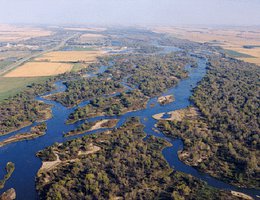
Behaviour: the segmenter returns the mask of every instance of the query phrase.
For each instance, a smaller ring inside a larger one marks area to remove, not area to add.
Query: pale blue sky
[[[143,25],[148,24],[176,25],[183,24],[207,24],[230,25],[260,25],[260,0],[90,0],[5,0],[0,0],[0,23],[39,23],[43,24],[49,23],[53,24],[68,23],[97,24],[105,24],[109,25],[120,24],[134,25],[135,24]]]

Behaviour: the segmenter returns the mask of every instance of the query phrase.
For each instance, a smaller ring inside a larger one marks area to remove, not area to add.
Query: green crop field
[[[5,99],[18,93],[24,89],[29,85],[35,82],[39,83],[40,82],[44,81],[49,77],[42,77],[24,78],[14,78],[0,77],[0,101],[2,101]]]

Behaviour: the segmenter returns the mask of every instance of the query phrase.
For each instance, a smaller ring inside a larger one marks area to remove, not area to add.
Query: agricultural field
[[[28,62],[10,72],[3,76],[6,77],[32,77],[47,76],[51,76],[60,74],[71,71],[73,65],[68,63],[59,63],[41,62]]]
[[[4,24],[0,24],[0,42],[11,42],[15,41],[15,42],[23,40],[27,40],[31,38],[46,36],[48,36],[52,34],[52,32],[48,30],[41,29],[41,28],[32,27],[26,26],[28,27],[20,26],[8,25]]]
[[[248,55],[250,56],[241,57],[241,59],[247,62],[254,63],[260,65],[260,47],[249,48],[245,48],[240,46],[234,46],[230,47],[227,47],[226,49],[238,52],[244,54]]]
[[[60,62],[74,62],[72,63],[81,62],[86,62],[90,63],[95,61],[97,57],[102,55],[105,53],[102,51],[52,51],[54,52],[47,53],[40,57],[35,59],[35,61]]]
[[[16,94],[22,91],[29,85],[36,82],[38,83],[42,83],[48,79],[48,77],[36,77],[18,78],[14,78],[0,77],[0,102],[7,98]]]
[[[214,46],[219,46],[223,48],[227,54],[233,57],[252,63],[260,65],[260,28],[255,27],[251,27],[241,28],[243,27],[236,28],[230,27],[221,28],[213,27],[209,28],[209,27],[205,28],[191,27],[159,27],[152,30],[158,33],[167,33],[179,38],[186,39],[197,42],[208,43]]]
[[[14,50],[10,51],[1,51],[0,54],[0,61],[7,59],[11,60],[12,59],[18,59],[26,56],[30,54],[30,51],[29,51]]]
[[[1,101],[22,91],[29,85],[33,83],[37,83],[46,78],[68,72],[75,72],[87,67],[89,63],[95,62],[97,57],[103,55],[105,52],[97,50],[91,46],[85,46],[79,45],[75,47],[71,45],[68,41],[73,38],[88,40],[103,38],[101,34],[96,33],[102,31],[105,29],[87,28],[87,30],[81,30],[86,33],[75,34],[74,30],[65,30],[61,28],[59,29],[59,33],[57,33],[57,29],[40,28],[27,26],[21,27],[22,26],[4,25],[0,24],[0,69],[1,73],[0,80],[0,101]],[[61,51],[63,47],[73,48],[68,51]],[[91,30],[94,34],[90,34]]]
[[[7,151],[0,155],[1,160],[7,159],[17,164],[16,174],[7,183],[15,189],[20,199],[48,199],[107,199],[111,198],[138,199],[235,199],[236,192],[245,191],[245,195],[256,196],[248,188],[259,189],[256,171],[258,152],[256,148],[258,140],[256,96],[258,69],[256,65],[225,56],[223,52],[241,58],[252,58],[252,55],[227,48],[223,49],[209,46],[219,46],[217,41],[210,41],[203,44],[137,28],[130,29],[110,28],[105,32],[82,30],[65,30],[57,27],[55,36],[35,38],[17,43],[29,46],[39,46],[37,50],[30,49],[32,55],[22,59],[13,58],[14,65],[10,64],[0,76],[0,129],[4,139],[2,144]],[[29,128],[47,120],[45,133],[30,135]],[[240,47],[250,50],[259,48],[258,44],[248,43]],[[39,172],[35,178],[36,173],[25,173],[19,166]],[[35,155],[42,159],[42,169],[35,161]],[[26,186],[15,181],[28,179]],[[10,144],[21,140],[28,140],[17,144]],[[9,156],[9,151],[13,155],[19,152],[19,156]],[[212,187],[217,183],[221,190]],[[234,187],[235,194],[229,190]],[[6,192],[6,186],[0,193]],[[1,47],[10,46],[5,43]],[[183,152],[178,151],[183,147]]]

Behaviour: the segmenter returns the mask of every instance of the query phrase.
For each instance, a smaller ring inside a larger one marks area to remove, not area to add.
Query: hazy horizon
[[[49,0],[41,0],[37,1],[33,0],[0,0],[0,23],[17,23],[40,24],[85,24],[108,25],[227,25],[240,26],[245,25],[249,26],[260,25],[260,0],[253,0],[249,1],[243,0],[199,0],[195,1],[189,0],[117,0],[101,0],[91,1],[87,0],[83,1],[77,0],[72,1],[60,0],[53,1]]]

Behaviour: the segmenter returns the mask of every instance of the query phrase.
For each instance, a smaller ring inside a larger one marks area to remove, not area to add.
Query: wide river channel
[[[38,199],[37,192],[35,186],[35,179],[37,172],[41,166],[41,160],[36,157],[36,153],[46,147],[50,146],[56,142],[60,143],[85,135],[81,135],[65,138],[64,139],[63,134],[75,128],[83,122],[83,120],[71,125],[66,125],[65,122],[69,115],[71,113],[78,107],[86,105],[90,102],[88,100],[73,108],[67,108],[54,101],[47,100],[41,97],[37,97],[36,100],[40,100],[52,105],[52,111],[53,117],[47,121],[48,132],[43,136],[33,140],[17,142],[0,148],[0,177],[3,177],[5,173],[4,167],[8,161],[15,163],[15,170],[11,177],[6,183],[5,187],[0,190],[0,194],[10,188],[15,188],[18,200],[31,200]],[[155,132],[153,128],[157,121],[151,117],[155,114],[186,108],[191,105],[189,98],[192,94],[192,90],[203,77],[206,73],[206,59],[198,58],[198,67],[194,68],[187,66],[186,69],[189,73],[189,77],[180,81],[176,87],[171,88],[162,95],[174,94],[175,101],[169,104],[163,106],[157,103],[157,97],[150,99],[146,109],[127,113],[121,116],[109,117],[97,117],[87,120],[94,121],[104,119],[118,118],[119,120],[117,127],[119,127],[125,122],[128,117],[139,117],[144,125],[147,135],[153,135],[157,137],[163,138],[170,142],[173,145],[164,149],[162,153],[165,158],[171,167],[178,171],[180,171],[198,178],[208,183],[208,185],[225,190],[232,190],[245,193],[256,199],[260,194],[259,190],[239,188],[223,182],[212,177],[204,173],[199,172],[194,168],[184,164],[178,159],[178,153],[183,147],[183,142],[179,139],[172,139],[165,136],[161,133]],[[57,89],[48,94],[52,94],[65,91],[66,89],[65,85],[61,82],[55,82],[56,88]],[[0,141],[15,134],[29,131],[31,125],[20,130],[4,136],[0,136]],[[106,67],[101,67],[97,73],[102,73],[105,71]],[[86,133],[86,134],[90,134],[102,131],[103,130],[97,130]],[[126,87],[127,91],[131,89],[125,83],[121,83]],[[97,76],[94,74],[88,74],[88,77]]]

